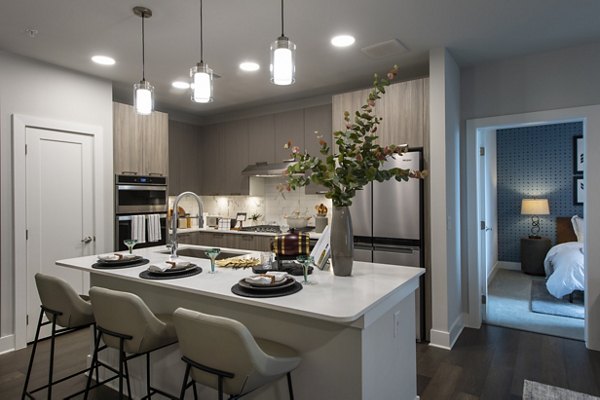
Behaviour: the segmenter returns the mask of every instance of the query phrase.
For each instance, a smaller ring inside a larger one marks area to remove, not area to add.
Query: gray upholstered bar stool
[[[178,398],[150,386],[150,353],[177,342],[177,339],[171,315],[153,313],[138,295],[99,287],[91,287],[90,296],[97,329],[100,333],[96,339],[92,363],[93,367],[98,361],[98,350],[101,338],[108,347],[119,350],[119,365],[118,369],[119,385],[119,397],[123,398],[123,381],[126,377],[129,399],[131,394],[127,361],[146,354],[146,384],[147,394],[144,398],[150,398],[153,394],[158,393],[173,399]],[[84,399],[88,398],[88,388],[91,382],[91,378],[89,375]]]
[[[289,396],[293,400],[291,373],[299,364],[301,360],[296,351],[284,345],[264,339],[255,339],[247,328],[241,323],[232,319],[200,313],[178,307],[173,316],[183,360],[186,364],[186,370],[181,389],[180,399],[184,398],[187,388],[197,382],[218,390],[219,400],[223,400],[223,394],[228,393],[230,399],[237,399],[269,383],[276,381],[285,375],[287,379]],[[190,372],[192,380],[188,383]]]
[[[79,295],[68,283],[61,279],[48,275],[38,273],[34,276],[41,303],[41,308],[29,363],[21,398],[33,398],[32,394],[47,387],[47,398],[51,400],[53,385],[64,381],[82,373],[89,371],[91,376],[91,368],[82,370],[53,382],[53,375],[55,344],[55,337],[92,326],[94,322],[91,305],[87,300],[87,296]],[[52,323],[51,333],[50,360],[48,374],[48,384],[32,390],[27,390],[39,339],[41,327]],[[42,321],[45,314],[48,321]],[[57,325],[62,328],[57,329]]]

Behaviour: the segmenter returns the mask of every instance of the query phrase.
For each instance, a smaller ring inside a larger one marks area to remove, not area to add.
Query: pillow
[[[584,242],[584,236],[585,226],[584,219],[582,218],[577,215],[576,215],[571,218],[572,225],[574,232],[577,237],[578,242]]]

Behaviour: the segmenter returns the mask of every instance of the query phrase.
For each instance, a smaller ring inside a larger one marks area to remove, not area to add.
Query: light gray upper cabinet
[[[223,150],[223,130],[221,124],[209,125],[211,126],[202,127],[200,139],[201,153],[202,183],[201,194],[206,195],[217,195],[225,193],[225,153]]]
[[[169,194],[174,196],[185,191],[191,191],[197,193],[201,193],[202,173],[201,175],[200,132],[200,128],[196,126],[176,121],[169,121]]]
[[[274,115],[267,115],[247,120],[248,138],[249,136],[248,147],[248,160],[249,164],[254,164],[260,162],[272,163],[276,161],[275,154],[275,134]]]
[[[113,103],[114,165],[115,174],[124,174],[162,176],[168,176],[168,114],[154,111],[151,115],[145,116],[137,115],[133,107],[125,104]]]
[[[274,115],[275,135],[275,161],[279,162],[290,159],[291,149],[285,149],[284,146],[290,140],[293,146],[299,146],[301,149],[304,148],[304,109],[279,113]]]
[[[429,130],[429,91],[428,86],[429,78],[423,78],[409,81],[396,83],[386,88],[386,93],[377,102],[373,113],[382,119],[377,131],[378,141],[381,145],[396,144],[407,144],[411,147],[424,147],[424,140]],[[352,123],[354,112],[360,110],[360,107],[366,103],[370,89],[364,89],[358,91],[336,95],[332,98],[332,116],[333,130],[346,130],[343,118],[343,111],[350,111]]]
[[[304,111],[304,137],[305,149],[309,154],[320,158],[324,160],[327,156],[320,153],[321,147],[318,140],[321,136],[329,145],[331,149],[332,141],[332,105],[325,105],[315,107],[307,108]],[[325,187],[311,183],[305,189],[305,194],[318,194],[323,193],[326,189]]]
[[[248,142],[249,144],[247,124],[245,121],[235,121],[223,124],[222,130],[223,138],[223,150],[225,161],[225,176],[223,193],[218,194],[231,195],[245,195],[249,194],[249,179],[241,174],[242,170],[248,165]]]

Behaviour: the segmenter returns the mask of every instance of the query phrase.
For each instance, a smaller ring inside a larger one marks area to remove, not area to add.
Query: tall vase
[[[333,207],[332,214],[332,219],[330,237],[330,243],[334,276],[350,276],[352,272],[353,262],[353,236],[351,216],[350,211],[348,207]]]

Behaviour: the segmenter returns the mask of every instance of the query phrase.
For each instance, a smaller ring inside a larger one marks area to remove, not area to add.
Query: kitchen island
[[[231,292],[231,287],[241,279],[251,274],[251,270],[235,270],[220,268],[216,274],[208,274],[210,262],[204,259],[188,258],[203,268],[204,272],[193,277],[169,280],[144,280],[138,276],[147,266],[122,269],[100,270],[90,268],[96,260],[95,256],[56,261],[57,265],[91,272],[91,285],[137,293],[156,313],[171,313],[179,306],[207,313],[233,318],[245,324],[255,336],[283,343],[295,348],[302,356],[302,363],[292,374],[296,399],[375,399],[414,400],[416,396],[415,294],[422,269],[371,263],[355,262],[353,277],[337,277],[329,272],[317,270],[309,277],[317,284],[302,287],[301,291],[289,296],[273,298],[249,298],[237,296]],[[153,354],[153,384],[174,394],[178,392],[184,369],[177,346],[173,345]],[[244,397],[250,399],[287,399],[286,380],[276,383]],[[135,399],[144,394],[144,370],[143,361],[129,365]],[[133,251],[153,262],[166,260],[165,247],[155,247]],[[200,398],[213,398],[216,394],[210,389],[199,386]],[[117,359],[114,354],[106,361],[113,362]]]

